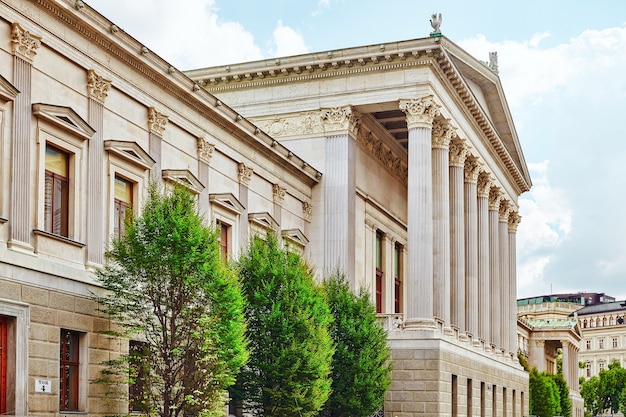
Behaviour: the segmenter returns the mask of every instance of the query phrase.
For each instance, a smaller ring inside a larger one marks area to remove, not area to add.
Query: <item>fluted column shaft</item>
[[[517,344],[516,342],[517,332],[517,261],[516,236],[517,228],[521,220],[521,216],[515,211],[510,214],[508,226],[509,258],[509,285],[511,305],[510,304],[509,323],[510,329],[515,329],[515,332],[511,332],[511,348],[514,355],[517,351]]]
[[[571,381],[571,370],[570,343],[567,341],[561,341],[562,347],[562,366],[563,376],[569,388],[572,386]]]
[[[478,329],[479,338],[487,344],[491,341],[491,312],[490,267],[489,210],[489,192],[491,185],[491,180],[489,174],[483,173],[478,177],[477,190],[478,194],[477,209],[478,257],[478,289],[479,299],[478,312],[479,316]]]
[[[509,257],[510,255],[508,245],[508,226],[509,208],[508,201],[501,201],[499,216],[499,238],[499,252],[500,280],[501,287],[500,290],[501,314],[499,319],[500,325],[501,342],[500,346],[506,356],[511,352],[510,339],[510,334],[516,330],[516,327],[510,328],[510,318],[511,304],[509,274]]]
[[[450,266],[451,298],[450,302],[451,308],[451,323],[458,328],[460,333],[465,337],[467,329],[465,317],[466,305],[465,262],[464,189],[464,166],[467,155],[467,148],[462,140],[453,140],[450,145],[449,177],[450,181]]]
[[[465,162],[464,171],[464,226],[465,242],[464,246],[465,254],[465,305],[466,325],[467,333],[474,338],[474,342],[478,342],[479,334],[478,328],[479,312],[478,269],[478,207],[477,184],[479,169],[479,165],[476,158],[469,157]]]
[[[499,229],[499,205],[501,197],[500,190],[496,187],[492,187],[489,197],[489,228],[490,276],[491,310],[490,314],[491,330],[491,342],[497,349],[501,347],[501,299],[501,285]]]
[[[438,113],[438,109],[431,97],[427,97],[423,99],[400,101],[400,107],[407,116],[408,138],[409,143],[408,192],[408,240],[407,244],[408,256],[408,270],[406,276],[406,328],[434,327],[433,312],[433,197],[432,174],[432,125],[434,118]]]
[[[90,97],[89,102],[89,124],[95,131],[88,144],[88,159],[89,163],[88,178],[88,203],[87,218],[89,225],[87,228],[87,259],[89,263],[100,265],[104,263],[105,226],[104,215],[105,210],[103,189],[104,185],[104,144],[103,146],[104,105]]]

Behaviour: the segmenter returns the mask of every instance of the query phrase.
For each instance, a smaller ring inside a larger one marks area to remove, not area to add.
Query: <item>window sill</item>
[[[82,248],[86,246],[85,244],[68,238],[57,234],[52,233],[37,229],[34,229],[33,232],[35,235],[39,235],[54,239],[60,241],[67,243],[79,248]],[[76,411],[71,411],[71,413],[80,413],[82,412]]]

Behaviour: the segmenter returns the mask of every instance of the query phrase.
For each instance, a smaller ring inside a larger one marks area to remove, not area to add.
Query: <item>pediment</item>
[[[60,128],[83,138],[84,139],[90,139],[96,131],[70,107],[38,103],[32,105],[33,114],[37,116],[39,119],[44,120]]]
[[[3,102],[13,101],[20,92],[20,91],[1,75],[0,76],[0,100],[5,101]]]
[[[232,193],[215,193],[209,195],[209,199],[210,203],[218,205],[222,208],[239,215],[244,212],[245,208],[239,201]]]
[[[248,216],[250,222],[266,230],[278,231],[279,226],[275,219],[267,212],[260,212],[258,213],[250,213]]]
[[[199,193],[203,191],[205,187],[189,170],[173,169],[168,169],[166,170],[162,170],[162,178],[167,181],[170,181],[177,184],[185,187],[195,193]]]
[[[282,230],[281,233],[283,239],[296,245],[301,247],[305,247],[309,242],[308,238],[304,234],[300,229],[294,228],[296,229],[290,229]]]
[[[123,159],[136,165],[144,169],[149,169],[154,166],[155,162],[146,151],[144,151],[142,147],[135,142],[116,140],[106,140],[104,143],[105,150],[118,156]]]

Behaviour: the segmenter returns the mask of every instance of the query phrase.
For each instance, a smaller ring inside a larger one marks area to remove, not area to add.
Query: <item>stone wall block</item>
[[[78,313],[94,316],[100,316],[99,308],[99,304],[93,300],[87,298],[77,297],[75,299],[75,312]]]
[[[30,286],[23,285],[22,288],[22,301],[28,303],[32,305],[45,306],[47,307],[49,303],[49,292],[46,290]]]
[[[42,323],[54,325],[57,321],[57,314],[56,310],[45,307],[38,306],[34,305],[30,305],[30,315],[31,323]]]
[[[47,325],[38,323],[31,323],[29,330],[29,339],[32,340],[45,341],[47,342],[49,338],[48,336],[49,328]]]
[[[87,332],[92,330],[92,318],[87,316],[70,312],[63,311],[59,311],[57,317],[57,324],[62,328],[66,328],[71,330]]]
[[[60,310],[68,311],[72,312],[75,311],[74,304],[75,297],[71,295],[59,293],[52,290],[49,294],[49,307]]]
[[[0,288],[2,288],[2,298],[3,298],[15,301],[21,301],[21,285],[17,283],[6,280],[0,280]]]
[[[58,344],[53,343],[30,340],[29,343],[29,354],[30,358],[49,359],[59,361],[59,348]]]

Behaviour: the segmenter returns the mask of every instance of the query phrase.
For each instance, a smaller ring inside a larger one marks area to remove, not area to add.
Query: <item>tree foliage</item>
[[[119,326],[114,334],[143,341],[146,349],[109,361],[103,380],[115,381],[115,375],[130,371],[131,381],[140,374],[146,387],[141,393],[145,414],[172,417],[183,415],[205,416],[222,415],[227,389],[235,380],[236,375],[248,357],[245,336],[244,301],[236,271],[223,262],[219,254],[216,231],[204,225],[196,207],[195,198],[187,190],[177,187],[163,194],[153,182],[148,189],[148,196],[140,216],[125,219],[125,233],[119,238],[115,238],[107,255],[108,265],[96,273],[97,281],[107,290],[104,296],[96,297],[104,309]]]
[[[280,247],[275,235],[269,233],[264,239],[257,236],[252,238],[249,247],[239,260],[239,269],[247,302],[246,313],[251,351],[250,359],[240,375],[233,396],[243,400],[242,405],[250,412],[256,415],[268,417],[279,416],[299,416],[306,417],[316,415],[325,403],[330,393],[331,381],[330,368],[334,349],[329,327],[332,322],[332,317],[321,289],[315,282],[312,271],[304,262],[299,254]]]
[[[537,368],[533,368],[530,373],[529,380],[529,414],[541,417],[549,417],[561,415],[560,396],[559,388],[552,377],[542,372],[538,372]]]
[[[334,317],[331,333],[336,345],[332,363],[332,393],[326,405],[324,414],[333,417],[369,416],[374,414],[383,406],[385,393],[391,382],[390,350],[387,344],[387,336],[385,330],[377,320],[375,308],[367,291],[362,288],[357,295],[351,290],[344,276],[338,271],[325,279],[323,283],[329,306]]]
[[[600,414],[607,410],[613,413],[621,411],[626,411],[626,369],[622,368],[619,362],[616,361],[608,365],[608,369],[601,370],[599,374],[582,383],[581,390],[581,395],[584,400],[586,409],[594,415]]]

